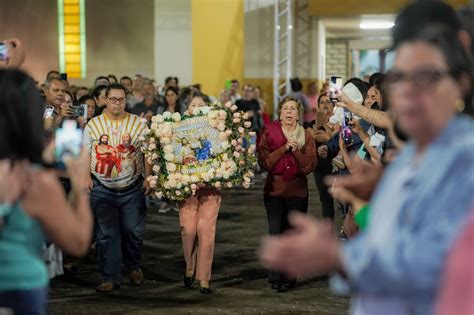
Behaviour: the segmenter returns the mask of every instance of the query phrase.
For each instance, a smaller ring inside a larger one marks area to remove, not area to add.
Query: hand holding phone
[[[340,96],[342,89],[342,84],[343,84],[341,76],[331,76],[329,82],[330,83],[329,88],[329,98],[331,102],[335,103],[339,101],[340,100]]]
[[[82,147],[82,131],[75,120],[64,120],[61,127],[56,130],[55,137],[55,152],[54,150],[55,163],[58,169],[66,169],[66,160],[76,158],[80,155]]]

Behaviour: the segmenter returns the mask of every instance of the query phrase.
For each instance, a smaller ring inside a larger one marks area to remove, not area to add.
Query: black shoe
[[[284,282],[280,285],[282,286],[276,291],[279,292],[286,292],[290,290],[295,288],[296,284],[297,283],[291,282]]]
[[[282,286],[281,282],[279,281],[275,281],[277,282],[273,282],[271,286],[271,289],[274,290],[280,290]]]
[[[201,293],[205,295],[208,295],[212,293],[212,289],[209,287],[205,288],[207,287],[201,287],[200,290]]]
[[[183,280],[185,288],[191,288],[195,280],[195,276],[190,277],[184,276]]]

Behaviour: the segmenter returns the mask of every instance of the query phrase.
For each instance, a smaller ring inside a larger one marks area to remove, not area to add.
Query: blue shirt
[[[411,143],[407,145],[386,172],[371,201],[370,224],[366,230],[343,247],[343,264],[348,276],[348,285],[357,293],[353,305],[353,314],[394,314],[401,315],[408,314],[425,315],[432,314],[443,266],[447,252],[466,221],[469,210],[474,204],[474,123],[468,118],[459,116],[452,120],[439,137],[428,146],[423,156],[417,157],[415,144]]]

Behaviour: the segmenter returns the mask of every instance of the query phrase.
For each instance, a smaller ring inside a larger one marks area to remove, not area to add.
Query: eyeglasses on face
[[[409,82],[418,88],[426,88],[431,86],[438,82],[450,74],[445,70],[432,68],[425,68],[423,69],[419,69],[411,73],[394,70],[389,71],[386,78],[387,84],[393,86],[399,84],[403,82]]]
[[[115,104],[119,104],[124,103],[126,102],[126,98],[121,98],[111,97],[106,98],[111,102]]]

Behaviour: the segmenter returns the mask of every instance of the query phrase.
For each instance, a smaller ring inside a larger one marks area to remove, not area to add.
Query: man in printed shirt
[[[90,153],[91,163],[91,205],[95,218],[97,252],[100,274],[103,282],[96,288],[96,292],[109,292],[120,287],[122,257],[124,264],[130,273],[129,277],[132,285],[140,285],[144,279],[143,274],[140,268],[146,213],[145,195],[150,191],[147,181],[143,181],[143,175],[148,176],[151,172],[151,167],[145,163],[143,155],[140,150],[141,145],[139,138],[147,128],[137,116],[125,112],[126,100],[126,90],[119,84],[111,84],[106,91],[106,102],[107,110],[102,114],[92,119],[84,129],[84,143]],[[123,161],[123,138],[128,141],[127,145],[132,146],[136,150],[135,154],[127,156],[127,161]],[[102,152],[104,144],[108,148],[107,152],[106,171],[104,171],[104,162],[101,155],[96,152]],[[123,167],[124,163],[133,163],[137,167]]]

